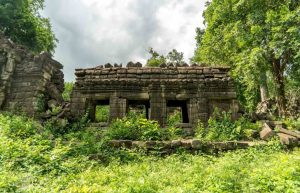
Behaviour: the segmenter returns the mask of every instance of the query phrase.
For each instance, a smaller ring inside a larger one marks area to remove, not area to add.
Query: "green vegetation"
[[[96,106],[95,121],[98,122],[108,122],[109,120],[109,106]]]
[[[212,117],[209,119],[207,128],[206,126],[205,128],[201,122],[197,125],[196,132],[196,136],[201,139],[212,141],[220,141],[241,140],[245,140],[245,139],[249,140],[254,139],[253,135],[259,131],[261,127],[258,123],[251,123],[250,121],[243,117],[240,118],[236,121],[232,121],[230,113],[222,112],[221,112],[216,109]]]
[[[144,113],[132,113],[127,117],[114,121],[106,131],[90,127],[87,114],[75,122],[70,122],[65,119],[52,118],[42,122],[27,117],[4,113],[0,114],[0,192],[135,192],[268,192],[300,192],[300,149],[288,150],[275,137],[266,144],[242,150],[205,154],[201,151],[190,154],[180,149],[173,154],[163,157],[153,151],[117,149],[110,148],[109,139],[146,140],[170,140],[183,138],[182,129],[176,128],[176,124],[181,122],[181,112],[175,111],[168,119],[168,128],[160,128],[157,122],[145,119]],[[231,73],[236,82],[239,100],[246,108],[246,112],[254,111],[258,102],[263,101],[269,97],[276,99],[279,114],[289,129],[300,129],[299,113],[290,110],[299,104],[300,62],[299,46],[300,42],[299,26],[300,22],[300,3],[296,0],[229,0],[212,0],[207,3],[207,9],[204,14],[206,29],[197,28],[195,57],[191,58],[193,62],[206,63],[213,65],[227,65],[232,67]],[[14,41],[28,47],[35,52],[47,51],[53,53],[57,42],[48,19],[41,16],[39,12],[44,7],[44,0],[0,0],[0,30]],[[195,137],[205,141],[253,140],[260,126],[242,117],[236,121],[232,121],[230,114],[216,111],[205,126],[199,122]],[[149,52],[151,56],[147,62],[147,66],[157,67],[162,64],[173,63],[183,64],[183,53],[174,49],[165,56],[150,48]],[[97,106],[95,116],[96,122],[107,122],[109,117],[109,108],[105,106]],[[74,83],[66,83],[63,97],[66,102],[70,102],[70,96]],[[45,111],[44,95],[39,95],[36,107],[41,113]],[[61,110],[60,106],[51,108],[51,112],[54,116]]]
[[[64,100],[64,101],[68,102],[70,101],[70,97],[74,86],[74,83],[72,82],[65,82],[64,87],[64,91],[62,95],[62,96]]]
[[[119,119],[113,122],[105,134],[109,139],[132,140],[143,140],[141,141],[150,140],[167,140],[178,139],[183,138],[182,129],[176,127],[175,124],[180,122],[180,113],[176,110],[173,115],[169,117],[168,122],[170,125],[166,128],[160,128],[159,124],[155,121],[147,120],[144,116],[144,114],[141,114],[132,112],[126,117],[122,119]]]
[[[122,119],[117,120],[112,123],[106,134],[110,139],[117,139],[138,140],[158,140],[162,139],[162,131],[159,126],[157,122],[153,121],[149,121],[145,118],[141,117],[143,116],[138,114],[132,113],[131,115]]]
[[[57,39],[52,31],[51,26],[49,19],[42,17],[39,12],[44,6],[44,0],[0,0],[0,31],[2,31],[9,37],[14,41],[21,44],[26,46],[30,49],[35,52],[47,51],[53,53],[56,46]]]
[[[167,56],[161,55],[152,48],[149,49],[149,53],[151,56],[147,61],[146,66],[153,67],[157,67],[161,65],[162,64],[167,64],[171,63],[176,64],[183,64],[184,62],[184,57],[183,52],[179,52],[175,49],[169,52]]]
[[[167,125],[170,127],[174,127],[177,125],[175,124],[181,123],[182,119],[182,116],[181,111],[177,110],[176,110],[170,114],[167,119]]]
[[[147,155],[142,152],[110,149],[100,137],[101,133],[97,130],[83,129],[74,125],[61,134],[46,127],[29,118],[7,114],[0,114],[0,192],[7,192],[300,192],[300,152],[298,148],[291,152],[287,151],[276,141],[272,141],[269,145],[243,150],[212,155],[178,153],[165,157]],[[146,127],[150,126],[146,123],[142,123]]]
[[[299,69],[300,59],[299,50],[300,36],[299,32],[300,14],[300,5],[299,1],[293,0],[254,0],[250,1],[240,0],[212,0],[207,4],[207,8],[204,13],[205,23],[207,27],[204,31],[198,29],[196,38],[197,42],[197,47],[193,61],[214,65],[227,65],[232,67],[232,75],[237,83],[240,102],[246,106],[250,111],[255,109],[257,103],[261,100],[263,101],[270,96],[277,99],[277,105],[281,116],[285,115],[286,105],[286,91],[287,85],[297,81],[299,88]]]

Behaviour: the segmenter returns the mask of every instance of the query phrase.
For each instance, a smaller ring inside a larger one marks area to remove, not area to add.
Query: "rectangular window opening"
[[[149,119],[150,103],[149,101],[133,100],[129,100],[128,103],[128,108],[127,113],[130,115],[134,114],[143,118]]]
[[[185,123],[189,123],[189,118],[188,114],[187,101],[185,100],[168,100],[167,103],[167,120],[168,126],[174,126],[178,124]]]
[[[96,100],[95,107],[95,115],[94,122],[98,123],[105,122],[105,123],[109,122],[110,111],[109,100],[98,100],[97,102]]]

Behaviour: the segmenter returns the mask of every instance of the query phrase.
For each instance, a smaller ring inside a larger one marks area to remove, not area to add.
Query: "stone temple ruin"
[[[50,55],[46,53],[36,55],[29,51],[24,47],[17,45],[0,34],[0,110],[24,112],[32,116],[40,115],[43,112],[47,110],[49,105],[54,104],[62,105],[63,103],[62,93],[64,88],[64,76],[61,70],[63,67],[60,63],[52,59]]]
[[[131,62],[125,68],[117,65],[113,66],[109,64],[95,68],[81,69],[76,69],[76,83],[71,98],[71,114],[80,118],[88,109],[91,120],[95,120],[95,110],[97,105],[109,105],[110,113],[110,120],[124,117],[128,113],[130,105],[143,105],[148,119],[155,120],[163,127],[167,125],[168,107],[177,107],[181,109],[182,115],[182,123],[193,126],[199,121],[207,122],[215,107],[227,111],[231,110],[233,116],[237,116],[238,106],[234,84],[228,74],[229,68],[223,67],[218,67],[212,68],[186,65],[182,67],[170,65],[161,65],[161,67],[144,67],[139,63],[135,64]]]
[[[142,67],[142,64],[129,62],[126,68],[119,65],[113,65],[108,64],[94,68],[82,69],[76,69],[76,82],[71,97],[71,104],[67,105],[63,110],[66,116],[72,119],[81,117],[88,111],[90,119],[95,122],[95,117],[96,107],[100,105],[105,105],[109,106],[109,121],[126,116],[132,106],[138,106],[143,108],[147,118],[152,120],[156,120],[164,128],[167,124],[168,112],[173,108],[180,109],[182,116],[182,124],[190,128],[199,121],[206,122],[216,107],[223,110],[232,112],[233,117],[237,116],[238,106],[234,84],[228,74],[229,68],[223,67],[218,67],[212,68],[193,65],[191,66],[186,65],[181,66],[175,65],[162,65],[159,67]],[[60,63],[52,59],[50,55],[46,53],[36,55],[21,46],[15,44],[0,34],[0,110],[11,111],[22,111],[31,116],[47,117],[46,109],[51,109],[51,105],[64,107],[65,103],[62,97],[64,86],[62,67]]]

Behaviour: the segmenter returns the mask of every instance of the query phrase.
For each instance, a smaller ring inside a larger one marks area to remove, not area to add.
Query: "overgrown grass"
[[[296,149],[290,152],[283,149],[276,141],[267,146],[254,148],[215,155],[210,155],[178,153],[165,157],[146,155],[142,152],[110,149],[106,144],[105,140],[101,139],[101,133],[97,130],[83,129],[79,126],[56,135],[56,129],[45,127],[29,118],[12,115],[0,114],[0,192],[173,192],[300,192],[300,150]]]

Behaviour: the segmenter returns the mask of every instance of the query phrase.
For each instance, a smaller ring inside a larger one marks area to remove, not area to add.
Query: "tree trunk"
[[[272,69],[274,77],[275,84],[276,90],[276,96],[277,104],[279,112],[279,116],[281,116],[285,115],[286,107],[285,89],[284,80],[284,72],[285,66],[282,65],[280,59],[273,59],[272,64]]]
[[[269,95],[267,83],[267,78],[265,70],[264,72],[263,70],[260,74],[260,88],[261,102],[266,101],[269,97]]]

